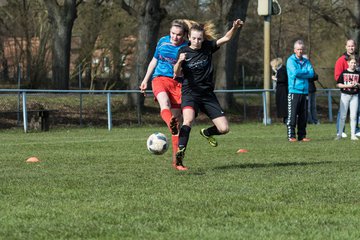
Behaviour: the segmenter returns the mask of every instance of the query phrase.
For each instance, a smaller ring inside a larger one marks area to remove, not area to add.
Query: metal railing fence
[[[26,89],[0,89],[0,112],[3,116],[10,112],[17,114],[17,126],[22,125],[25,133],[29,131],[28,116],[29,110],[39,108],[62,111],[64,109],[56,109],[61,106],[54,99],[63,98],[58,101],[65,105],[68,100],[69,105],[78,104],[78,111],[76,111],[79,116],[78,124],[81,126],[85,118],[84,112],[91,107],[96,119],[104,121],[106,117],[106,124],[109,131],[113,128],[114,113],[123,115],[128,113],[128,109],[122,109],[114,111],[114,109],[126,101],[126,96],[130,94],[140,94],[139,90],[48,90]],[[247,90],[215,90],[215,94],[224,94],[231,93],[237,100],[238,105],[243,105],[242,109],[238,107],[237,110],[243,114],[245,121],[249,115],[256,113],[259,119],[261,119],[265,125],[271,123],[271,116],[267,116],[267,102],[266,93],[269,92],[272,98],[271,103],[271,107],[275,107],[274,90],[254,89]],[[318,89],[317,98],[324,102],[327,107],[328,113],[328,122],[333,122],[333,105],[339,97],[339,89]],[[136,113],[137,123],[141,124],[144,113],[142,109],[136,108]],[[145,101],[145,105],[157,105],[149,101],[152,97]],[[152,91],[147,91],[148,95],[152,96]],[[94,101],[95,97],[101,99],[101,101]],[[255,105],[260,107],[254,110]],[[50,100],[54,100],[51,104]],[[338,97],[335,100],[334,96]]]

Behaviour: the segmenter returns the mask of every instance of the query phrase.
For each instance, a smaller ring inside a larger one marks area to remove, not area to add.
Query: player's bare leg
[[[186,106],[183,110],[183,124],[180,130],[179,135],[179,140],[178,149],[176,155],[176,166],[177,170],[188,170],[186,169],[188,168],[183,165],[183,160],[185,156],[185,153],[191,129],[191,126],[195,118],[195,111],[191,108],[187,108]]]
[[[225,116],[221,116],[212,120],[214,124],[215,125],[206,129],[204,128],[200,130],[200,134],[205,138],[206,138],[211,146],[216,147],[218,146],[218,142],[217,141],[214,137],[214,135],[220,135],[225,134],[229,132],[229,127],[228,122]]]

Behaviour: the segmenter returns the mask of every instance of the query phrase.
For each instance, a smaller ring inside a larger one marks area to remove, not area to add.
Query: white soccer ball
[[[147,149],[152,153],[158,155],[164,154],[167,151],[168,147],[168,141],[166,136],[162,133],[157,132],[150,135],[147,140]]]

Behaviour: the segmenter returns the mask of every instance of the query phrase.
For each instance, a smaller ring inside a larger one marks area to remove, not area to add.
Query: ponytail
[[[207,40],[213,40],[217,39],[216,29],[215,24],[211,21],[207,21],[206,23],[205,21],[204,28],[204,38]]]
[[[204,39],[207,40],[213,40],[217,39],[217,37],[215,25],[213,22],[209,21],[208,21],[203,24],[200,23],[192,20],[184,19],[183,21],[187,26],[190,32],[192,30],[202,31],[204,34]]]

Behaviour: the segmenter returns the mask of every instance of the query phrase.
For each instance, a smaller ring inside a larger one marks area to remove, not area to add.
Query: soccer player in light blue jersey
[[[183,20],[174,20],[171,25],[170,34],[161,38],[158,42],[154,55],[148,66],[146,74],[140,86],[140,90],[144,93],[147,88],[149,82],[151,79],[152,88],[154,95],[160,106],[160,114],[162,118],[167,125],[172,135],[172,140],[173,154],[172,158],[173,162],[173,167],[178,170],[187,170],[182,166],[176,166],[176,154],[178,142],[178,124],[181,119],[181,84],[178,78],[174,76],[173,67],[177,60],[177,54],[179,49],[184,46],[187,46],[188,43],[185,38],[188,32],[188,28],[186,22]]]

